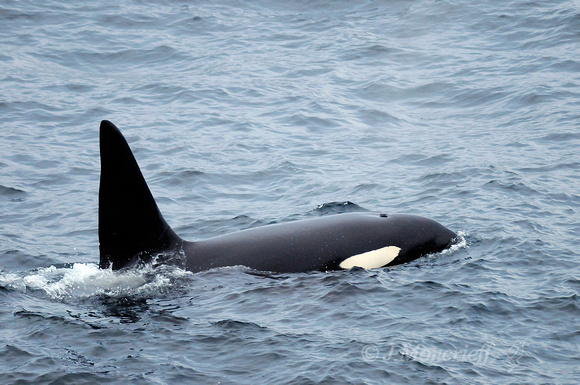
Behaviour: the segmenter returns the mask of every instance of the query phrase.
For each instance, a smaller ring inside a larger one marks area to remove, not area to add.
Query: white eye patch
[[[398,255],[401,249],[395,246],[389,246],[352,256],[340,263],[339,267],[345,269],[349,269],[356,266],[366,269],[370,269],[382,267],[393,261]]]

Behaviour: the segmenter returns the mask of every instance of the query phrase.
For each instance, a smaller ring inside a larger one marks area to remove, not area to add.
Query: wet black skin
[[[182,240],[164,220],[124,137],[112,123],[103,120],[100,133],[101,159],[101,175],[99,195],[99,221],[100,267],[117,270],[134,264],[139,261],[149,262],[154,255],[163,254],[165,258],[193,272],[202,271],[217,267],[242,265],[256,270],[274,272],[293,272],[324,271],[340,269],[339,264],[349,257],[388,246],[395,246],[401,249],[398,255],[388,266],[409,262],[424,255],[439,252],[450,246],[456,237],[455,233],[431,219],[410,215],[359,213],[337,214],[311,219],[264,226],[236,232],[201,241],[193,242]]]

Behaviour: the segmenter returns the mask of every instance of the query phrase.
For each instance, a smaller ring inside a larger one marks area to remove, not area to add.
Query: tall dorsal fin
[[[143,260],[148,260],[152,254],[178,244],[182,241],[168,225],[161,214],[127,142],[116,126],[107,120],[102,120],[100,128],[100,143],[101,171],[99,197],[99,231],[100,253],[100,268],[108,268],[111,264],[114,270],[120,269],[135,259],[139,255]]]

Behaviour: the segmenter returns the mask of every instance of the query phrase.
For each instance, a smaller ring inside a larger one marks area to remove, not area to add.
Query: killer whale
[[[242,265],[255,270],[282,273],[337,270],[358,267],[368,269],[395,265],[411,261],[424,255],[439,252],[452,245],[458,235],[435,221],[418,216],[398,214],[346,213],[280,224],[274,224],[240,231],[204,240],[192,242],[181,239],[165,221],[151,193],[128,143],[117,127],[109,121],[103,120],[100,126],[100,145],[101,171],[99,193],[98,227],[100,257],[99,266],[104,269],[109,268],[117,270],[154,260],[160,260],[179,265],[192,272],[198,272],[218,267]]]

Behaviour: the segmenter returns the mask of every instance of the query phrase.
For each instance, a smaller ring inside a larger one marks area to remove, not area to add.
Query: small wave
[[[217,327],[227,331],[243,331],[245,330],[250,331],[255,331],[266,330],[267,328],[256,323],[247,321],[240,321],[232,319],[224,319],[217,321],[211,322],[211,324]]]
[[[0,186],[0,195],[10,195],[23,194],[26,192],[25,191],[18,189],[1,185]]]
[[[16,188],[0,185],[0,197],[4,196],[11,200],[11,201],[18,202],[22,201],[24,196],[26,195],[26,191],[21,190]]]
[[[315,212],[321,215],[325,215],[337,213],[358,212],[363,211],[367,211],[355,203],[348,201],[342,202],[330,202],[319,205],[315,210]]]

